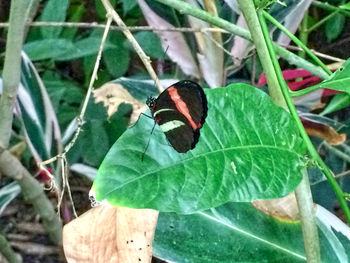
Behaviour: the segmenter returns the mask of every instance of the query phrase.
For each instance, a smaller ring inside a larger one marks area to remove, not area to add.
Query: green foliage
[[[191,215],[178,215],[174,213],[160,213],[153,243],[153,251],[156,256],[168,262],[184,262],[184,258],[190,263],[239,262],[305,262],[305,254],[303,244],[303,240],[300,222],[291,223],[280,221],[257,210],[250,203],[228,203],[222,206]],[[340,232],[328,229],[320,222],[319,224],[322,262],[347,262],[347,258],[349,242]]]
[[[254,0],[254,5],[255,3],[256,8],[263,9],[264,9],[275,3],[278,3],[284,6],[285,6],[287,5],[283,2],[279,0]]]
[[[348,59],[343,65],[342,69],[340,69],[335,72],[326,80],[319,84],[320,88],[329,89],[346,92],[348,94],[350,94],[350,59]]]
[[[41,21],[50,22],[61,22],[65,21],[67,11],[69,4],[69,0],[49,0],[46,5],[41,16]],[[62,27],[42,27],[41,31],[43,38],[48,39],[52,38],[53,39],[58,38],[62,30]]]
[[[111,32],[108,38],[107,44],[108,43],[114,46],[103,54],[103,60],[109,73],[115,78],[123,76],[127,71],[129,67],[130,61],[130,51],[126,48],[124,44],[125,38],[120,32]]]
[[[124,15],[131,11],[131,10],[137,6],[137,0],[122,0],[123,7],[123,11]]]
[[[164,58],[165,56],[161,43],[159,38],[155,33],[147,31],[143,31],[145,32],[139,32],[134,35],[135,38],[142,48],[146,54],[152,58]]]
[[[71,15],[69,16],[67,21],[70,22],[79,22],[82,20],[83,16],[86,12],[86,9],[83,3],[79,5],[75,6],[72,8]],[[78,28],[74,28],[74,27],[72,28],[67,28],[63,29],[61,36],[64,38],[71,39],[73,39],[76,35],[78,31]]]
[[[301,179],[301,170],[304,165],[302,159],[305,152],[305,147],[298,135],[297,127],[287,112],[273,103],[266,94],[251,86],[241,83],[207,91],[208,105],[208,116],[205,124],[201,130],[201,137],[195,149],[185,154],[179,154],[167,144],[164,135],[157,127],[153,133],[143,163],[141,157],[149,138],[153,123],[149,118],[141,117],[135,126],[127,130],[112,147],[100,167],[92,188],[95,192],[98,201],[106,200],[113,205],[141,208],[150,208],[162,211],[173,211],[181,213],[191,213],[223,204],[229,201],[250,201],[258,199],[279,198],[289,193],[297,186]]]
[[[102,0],[97,0],[93,1],[95,2],[96,13],[97,13],[99,19],[104,20],[106,16],[106,11],[101,1]],[[109,2],[111,3],[112,7],[115,7],[117,2],[117,0],[110,0]]]
[[[330,42],[338,38],[344,29],[345,23],[345,16],[341,14],[336,14],[336,15],[327,21],[325,25],[325,33],[327,40],[327,42]]]
[[[336,94],[329,104],[326,107],[320,114],[323,115],[325,115],[333,112],[348,106],[350,105],[350,94],[344,93],[340,93],[342,94]]]

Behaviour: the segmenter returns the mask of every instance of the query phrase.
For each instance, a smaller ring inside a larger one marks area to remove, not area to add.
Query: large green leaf
[[[168,145],[164,135],[157,126],[153,134],[149,135],[154,123],[151,119],[142,116],[134,127],[127,130],[112,147],[100,167],[92,188],[98,201],[106,200],[113,205],[141,208],[151,208],[163,211],[171,211],[187,213],[218,206],[231,200],[240,201],[248,201],[259,199],[277,198],[288,194],[297,186],[301,179],[302,159],[305,152],[305,147],[298,135],[297,128],[288,112],[275,105],[265,93],[247,84],[238,83],[225,87],[206,91],[208,102],[208,115],[206,122],[201,130],[201,136],[195,149],[185,154],[178,153]],[[142,163],[141,157],[150,137],[150,143]]]
[[[319,84],[316,85],[320,87],[320,88],[329,89],[346,92],[346,93],[350,94],[350,59],[349,59],[343,64],[343,68],[338,70],[331,75],[328,79],[324,81]]]
[[[169,262],[213,263],[238,262],[276,262],[293,263],[306,261],[301,226],[299,222],[290,223],[282,222],[257,210],[250,203],[228,203],[220,207],[191,215],[178,215],[174,213],[160,213],[157,224],[153,246],[154,255]],[[317,208],[319,216],[318,221],[321,250],[321,258],[323,263],[327,262],[332,263],[348,262],[349,254],[349,238],[345,235],[349,233],[349,228],[341,221],[331,225],[323,219],[334,220],[318,206]]]

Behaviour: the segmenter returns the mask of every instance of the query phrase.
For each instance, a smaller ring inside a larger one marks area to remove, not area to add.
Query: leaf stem
[[[307,32],[309,32],[309,33],[316,29],[330,19],[336,15],[340,12],[340,9],[338,9],[322,19],[315,24],[309,28],[308,28]]]
[[[305,13],[299,28],[299,38],[302,43],[306,46],[308,41],[308,35],[309,35],[307,31],[308,29],[308,24],[309,12],[308,9]],[[306,51],[302,50],[298,52],[298,54],[299,56],[305,59],[305,52]],[[267,18],[266,15],[265,18]],[[270,22],[272,22],[271,20]]]
[[[321,85],[321,83],[320,83],[318,84],[317,84],[313,86],[302,89],[303,90],[293,91],[289,90],[290,95],[293,97],[297,97],[305,95],[312,92],[323,88]]]
[[[340,8],[336,6],[334,6],[328,3],[326,3],[319,1],[313,0],[312,3],[313,6],[324,9],[330,11],[335,11],[340,10],[341,13],[349,17],[350,17],[350,12],[345,9]]]
[[[263,16],[261,10],[258,14],[262,22],[262,29],[266,38],[266,42],[268,46],[269,52],[273,62],[277,76],[281,86],[282,92],[291,114],[295,121],[298,127],[300,133],[307,147],[308,151],[310,155],[316,162],[319,167],[323,172],[331,185],[338,199],[346,218],[348,223],[350,223],[350,210],[344,198],[343,192],[332,173],[319,155],[317,151],[314,147],[304,128],[302,123],[297,113],[290,94],[289,89],[285,82],[275,54],[273,48],[271,39],[269,37],[269,33]]]
[[[301,41],[296,37],[286,28],[268,13],[265,11],[263,11],[263,14],[266,19],[267,19],[283,32],[298,46],[304,50],[310,57],[311,58],[326,72],[330,75],[333,73],[327,68],[327,67],[311,50]]]

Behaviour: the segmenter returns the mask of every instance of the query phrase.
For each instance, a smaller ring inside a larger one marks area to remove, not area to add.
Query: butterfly
[[[194,82],[187,80],[182,80],[172,85],[162,92],[157,98],[149,97],[146,102],[151,111],[152,116],[156,124],[158,124],[173,148],[180,153],[185,153],[195,147],[199,139],[200,134],[200,130],[205,122],[208,109],[206,96],[201,86]]]

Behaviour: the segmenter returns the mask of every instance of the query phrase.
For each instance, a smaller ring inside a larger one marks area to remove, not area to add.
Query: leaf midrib
[[[306,260],[305,256],[303,256],[297,253],[283,247],[279,245],[263,239],[260,237],[256,235],[243,230],[236,227],[231,224],[226,223],[219,219],[204,212],[199,212],[198,214],[208,218],[227,227],[232,230],[240,233],[244,235],[255,239],[270,246],[280,250],[284,252],[292,255],[296,257],[301,259]]]
[[[247,146],[236,146],[228,148],[223,149],[219,149],[214,151],[207,152],[203,154],[197,155],[187,159],[181,161],[181,163],[187,162],[192,160],[196,158],[201,158],[199,157],[210,155],[218,152],[222,152],[232,150],[236,150],[241,149],[245,150],[251,148],[265,148],[281,150],[282,151],[291,153],[300,157],[302,156],[295,152],[288,149],[282,148],[278,146],[264,145],[251,145]],[[173,166],[178,165],[178,163],[176,163],[165,167],[163,167],[155,171],[154,169],[152,172],[145,173],[145,174],[130,180],[122,184],[118,187],[110,191],[105,194],[106,197],[111,193],[127,185],[143,178],[151,174],[158,173],[158,172],[172,167]]]

